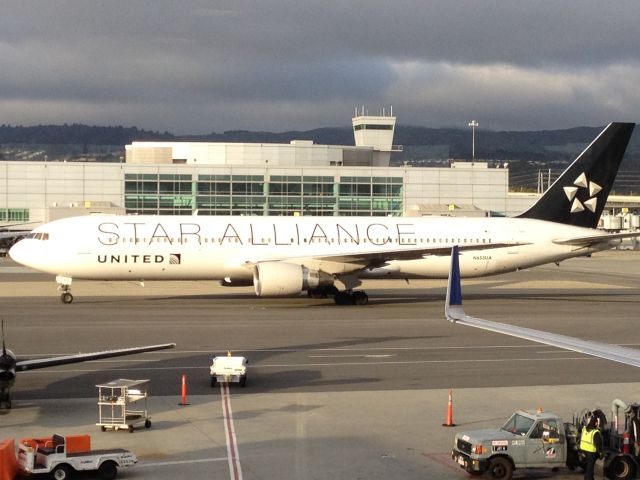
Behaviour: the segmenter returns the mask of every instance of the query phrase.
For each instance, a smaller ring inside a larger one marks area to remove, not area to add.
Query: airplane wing
[[[640,232],[625,232],[619,233],[602,234],[570,238],[560,239],[554,239],[552,242],[558,244],[585,247],[613,240],[621,240],[627,238],[640,237]]]
[[[36,224],[38,222],[18,222],[20,223],[2,224],[0,226],[0,240],[7,239],[17,239],[28,235],[32,230],[27,228],[17,229],[11,229],[11,227],[18,227]]]
[[[325,260],[337,262],[352,263],[361,264],[365,266],[376,266],[394,260],[406,260],[419,259],[431,255],[450,255],[450,247],[417,247],[415,248],[402,248],[390,249],[378,252],[374,252],[347,254],[325,255],[321,257],[313,257],[319,260]],[[459,247],[461,251],[470,250],[485,250],[497,248],[512,247],[524,245],[529,243],[517,242],[509,243],[471,244]]]
[[[445,307],[445,316],[450,322],[508,335],[573,351],[630,365],[640,367],[640,350],[600,342],[585,340],[573,337],[496,322],[469,316],[463,311],[459,264],[459,255],[457,246],[453,246],[451,253],[452,258]]]
[[[30,232],[29,230],[15,231],[8,230],[6,231],[0,231],[0,239],[6,239],[23,237],[29,234]]]
[[[31,370],[87,361],[135,354],[154,351],[175,348],[175,343],[164,344],[120,349],[89,353],[81,353],[72,355],[20,361],[16,362],[16,371],[22,371]]]
[[[294,258],[289,257],[280,259],[283,261],[302,264],[308,267],[331,274],[345,274],[368,268],[381,267],[394,260],[409,260],[420,259],[430,255],[450,255],[450,247],[433,247],[415,246],[415,248],[405,248],[391,248],[375,252],[356,252],[349,254],[341,254]],[[458,247],[462,250],[486,250],[511,246],[518,246],[530,244],[522,242],[502,242],[504,243],[471,244]],[[246,261],[243,265],[251,269],[258,261]]]

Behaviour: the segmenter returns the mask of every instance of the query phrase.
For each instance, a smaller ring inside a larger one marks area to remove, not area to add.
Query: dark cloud
[[[143,0],[86,2],[78,0],[4,2],[0,19],[0,115],[5,123],[82,122],[98,124],[135,124],[147,128],[196,133],[241,128],[278,131],[348,124],[354,106],[365,104],[374,112],[379,106],[393,104],[400,123],[435,126],[464,124],[473,117],[485,128],[517,129],[566,127],[583,124],[598,125],[614,120],[635,120],[640,104],[640,54],[637,44],[637,20],[640,16],[640,3],[634,0],[612,2],[590,1],[524,1],[379,0],[333,1],[194,1]]]

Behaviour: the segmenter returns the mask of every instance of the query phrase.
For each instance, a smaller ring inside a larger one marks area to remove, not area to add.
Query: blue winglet
[[[459,247],[456,245],[452,247],[451,256],[451,266],[449,278],[448,293],[448,305],[455,306],[457,305],[462,306],[462,297],[459,262]]]

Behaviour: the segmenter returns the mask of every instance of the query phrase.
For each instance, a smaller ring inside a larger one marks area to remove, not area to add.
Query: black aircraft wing
[[[15,367],[15,371],[24,371],[75,363],[129,355],[174,348],[176,344],[172,343],[164,344],[111,350],[89,353],[80,353],[72,355],[46,358],[29,360],[17,361]]]

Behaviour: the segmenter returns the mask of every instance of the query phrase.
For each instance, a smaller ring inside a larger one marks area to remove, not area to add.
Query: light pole
[[[479,125],[477,121],[473,120],[467,125],[472,128],[472,166],[475,161],[475,130]]]

